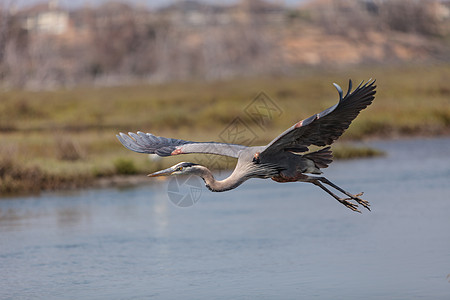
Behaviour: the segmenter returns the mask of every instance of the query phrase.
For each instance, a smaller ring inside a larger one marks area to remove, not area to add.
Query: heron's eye
[[[182,171],[183,169],[183,167],[181,166],[177,168],[177,171]]]

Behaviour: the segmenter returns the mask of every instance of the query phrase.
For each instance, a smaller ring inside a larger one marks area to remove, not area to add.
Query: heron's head
[[[192,174],[197,170],[200,165],[193,163],[185,162],[181,162],[169,168],[159,171],[153,173],[148,175],[150,177],[166,176],[177,175],[185,175]]]

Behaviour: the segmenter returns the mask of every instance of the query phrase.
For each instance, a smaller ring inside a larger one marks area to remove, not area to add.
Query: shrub
[[[10,158],[5,157],[0,159],[0,194],[7,194],[24,192],[37,191],[41,190],[41,186],[43,175],[42,171],[37,167],[28,167],[24,166],[18,162]]]
[[[56,139],[56,145],[57,155],[59,159],[66,161],[75,161],[83,159],[85,155],[83,150],[79,144],[73,140],[67,137],[63,136],[57,136]]]
[[[114,163],[115,169],[117,174],[126,175],[137,174],[138,172],[137,168],[133,160],[124,158],[118,158]]]
[[[335,147],[333,150],[333,156],[337,159],[347,159],[362,158],[373,157],[384,156],[385,154],[383,151],[369,147],[361,146],[340,145],[340,146]]]

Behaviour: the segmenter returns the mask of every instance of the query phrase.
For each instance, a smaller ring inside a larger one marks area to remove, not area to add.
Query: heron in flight
[[[306,119],[299,121],[278,136],[265,146],[257,146],[249,147],[235,144],[212,142],[195,142],[156,136],[152,134],[141,132],[124,134],[120,133],[117,137],[126,148],[136,152],[143,153],[156,154],[163,157],[168,156],[193,153],[214,154],[237,158],[236,168],[228,178],[221,180],[216,180],[210,170],[202,165],[186,162],[179,163],[169,168],[147,175],[151,177],[175,175],[199,175],[204,181],[207,188],[214,192],[228,191],[237,187],[250,178],[270,178],[279,183],[292,182],[306,182],[311,183],[319,187],[348,208],[359,213],[358,203],[370,211],[369,202],[360,198],[363,192],[355,195],[346,191],[322,176],[317,176],[323,173],[319,169],[326,168],[332,161],[332,152],[330,146],[335,140],[339,138],[361,111],[373,102],[375,92],[375,80],[370,80],[366,83],[362,82],[352,92],[352,82],[350,79],[348,90],[344,97],[341,86],[334,84],[339,94],[339,102],[325,110]],[[313,152],[308,152],[311,145],[326,147]],[[340,197],[324,185],[327,185],[346,196]]]

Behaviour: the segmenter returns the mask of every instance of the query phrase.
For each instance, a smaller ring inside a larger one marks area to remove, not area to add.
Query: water
[[[51,193],[40,196],[0,200],[0,299],[301,299],[450,299],[450,207],[450,138],[435,139],[376,142],[375,146],[389,152],[387,157],[333,163],[324,174],[331,180],[352,192],[365,191],[365,199],[372,201],[372,212],[353,213],[313,185],[302,183],[279,184],[268,180],[252,179],[234,191],[223,193],[211,193],[204,188],[199,201],[191,208],[178,208],[167,198],[167,182],[130,189],[108,189],[63,193]]]

